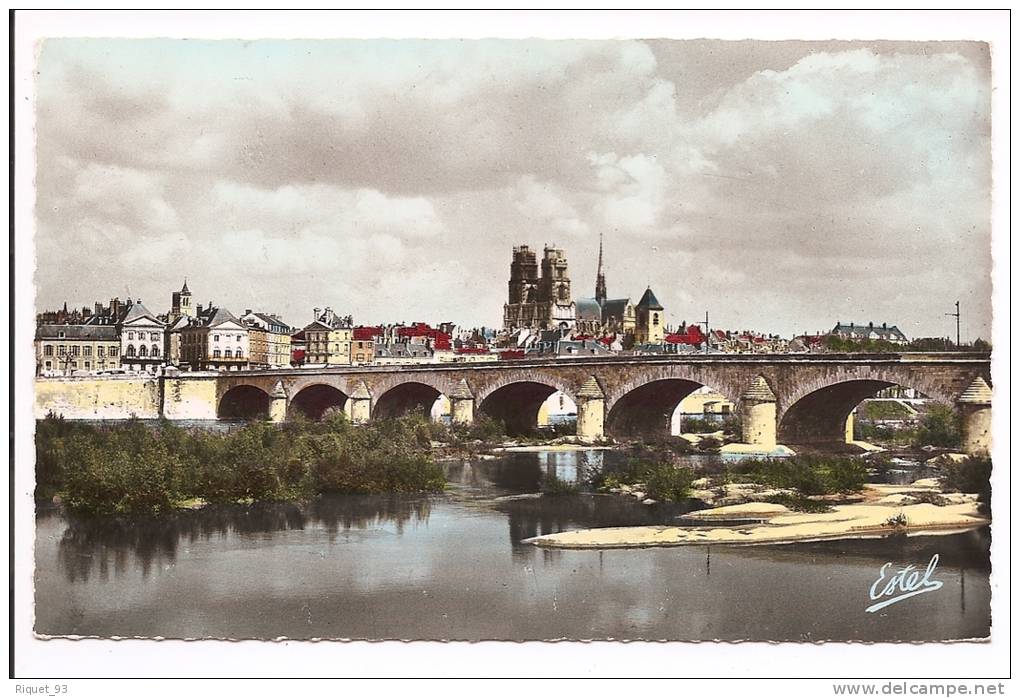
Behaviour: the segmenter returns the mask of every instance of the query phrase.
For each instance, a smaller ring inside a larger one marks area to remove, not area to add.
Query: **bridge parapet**
[[[252,414],[272,410],[274,420],[299,408],[316,416],[328,409],[341,408],[357,422],[431,404],[440,394],[449,398],[458,422],[470,422],[478,411],[495,415],[523,426],[537,414],[538,403],[557,390],[577,403],[585,432],[606,434],[668,430],[669,416],[683,397],[703,385],[714,389],[737,405],[760,376],[775,396],[775,419],[779,440],[844,440],[850,413],[859,402],[884,387],[896,385],[913,388],[939,402],[953,405],[977,378],[990,385],[990,356],[982,353],[950,353],[626,356],[527,359],[483,364],[441,364],[293,369],[213,373],[179,373],[145,381],[152,385],[152,413],[171,419],[211,419],[223,414],[225,405],[251,399]],[[71,417],[126,418],[133,402],[103,400],[113,382],[131,383],[119,377],[81,379],[37,379],[37,411],[63,405]],[[75,404],[104,405],[104,410],[77,408]],[[592,380],[603,396],[592,398]],[[602,417],[595,419],[596,403],[601,407]],[[150,388],[139,386],[135,392],[141,395]]]

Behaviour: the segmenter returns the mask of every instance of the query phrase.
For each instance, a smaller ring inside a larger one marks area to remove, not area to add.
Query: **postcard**
[[[996,634],[994,541],[1000,541],[998,483],[1009,435],[993,429],[993,413],[1009,399],[994,365],[1008,336],[993,333],[993,130],[993,45],[989,38],[834,39],[822,30],[803,40],[638,36],[623,38],[344,36],[341,13],[334,36],[42,34],[34,43],[30,98],[34,199],[30,212],[29,314],[19,368],[32,390],[19,405],[31,439],[25,447],[31,530],[31,642],[54,648],[70,640],[329,641],[337,653],[362,641],[668,641],[679,653],[708,642],[723,652],[762,643],[987,648]]]

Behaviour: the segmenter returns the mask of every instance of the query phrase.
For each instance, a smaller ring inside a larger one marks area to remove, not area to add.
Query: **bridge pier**
[[[370,420],[371,414],[371,395],[364,381],[359,381],[357,386],[348,399],[350,410],[349,416],[352,424],[365,424]]]
[[[741,408],[742,412],[742,439],[744,443],[766,451],[771,451],[775,449],[777,444],[777,415],[776,408],[777,398],[763,377],[759,375],[751,384],[742,396]]]
[[[844,430],[844,442],[848,444],[852,443],[854,441],[855,415],[856,409],[849,413],[846,419]]]
[[[978,375],[956,401],[962,416],[963,450],[967,455],[986,457],[990,455],[991,441],[991,404],[992,392],[986,381]]]
[[[273,423],[281,423],[286,420],[287,410],[287,394],[283,386],[282,381],[277,381],[270,395],[269,420]]]
[[[605,432],[605,396],[594,376],[590,376],[582,386],[577,395],[577,413],[576,436],[582,440],[600,440],[604,438]]]
[[[448,396],[451,406],[451,420],[453,424],[462,425],[469,425],[473,423],[474,415],[474,397],[465,379],[462,379],[459,383],[454,391]]]

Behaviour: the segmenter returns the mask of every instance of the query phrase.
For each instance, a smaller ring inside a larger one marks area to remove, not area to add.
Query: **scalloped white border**
[[[256,13],[190,12],[18,12],[15,37],[16,123],[16,367],[14,378],[16,428],[15,539],[15,674],[22,676],[251,676],[628,676],[779,677],[880,676],[997,676],[1008,672],[1010,549],[1009,292],[1009,15],[973,12],[951,14],[910,11],[875,16],[871,12],[735,11],[584,13],[377,13]],[[339,32],[346,37],[483,37],[604,38],[639,37],[752,39],[977,39],[992,43],[994,190],[993,219],[994,296],[993,371],[997,408],[994,413],[995,448],[992,603],[993,639],[985,643],[873,645],[868,644],[682,643],[541,643],[311,642],[275,641],[205,642],[36,638],[32,633],[33,510],[32,497],[32,380],[34,151],[31,72],[35,39],[44,36],[185,36],[198,38],[331,37]],[[752,682],[728,689],[763,695],[831,695],[831,682],[781,683]],[[280,690],[322,692],[312,684],[301,684],[288,689],[276,683],[202,683],[203,692],[277,694]],[[103,681],[101,695],[137,695],[138,685]],[[165,683],[145,686],[146,692],[166,696],[191,687]],[[485,689],[502,695],[531,689],[514,683]],[[698,682],[686,690],[719,690],[713,682]],[[400,691],[419,690],[406,682],[393,688]],[[39,686],[47,681],[21,681]],[[614,692],[624,685],[607,684]]]

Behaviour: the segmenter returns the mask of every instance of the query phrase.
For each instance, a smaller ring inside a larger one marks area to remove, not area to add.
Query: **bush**
[[[690,496],[692,483],[696,477],[694,470],[685,466],[680,466],[668,461],[655,461],[632,457],[621,463],[610,465],[600,469],[590,469],[582,468],[582,476],[584,483],[597,489],[607,490],[618,487],[622,484],[633,485],[640,483],[649,497],[661,501],[679,501]]]
[[[705,418],[691,417],[684,417],[681,422],[681,426],[683,433],[693,433],[697,434],[708,433],[712,433],[723,430],[724,426],[723,422]]]
[[[977,493],[980,502],[990,503],[991,489],[990,479],[992,468],[992,463],[990,458],[971,457],[959,462],[945,461],[941,466],[941,472],[939,478],[942,492],[954,492]]]
[[[936,404],[931,406],[922,420],[915,441],[915,446],[922,446],[959,447],[962,442],[962,433],[960,417],[950,406]]]
[[[800,512],[811,513],[823,513],[832,511],[832,507],[824,502],[820,502],[809,498],[801,494],[780,493],[771,496],[763,500],[769,503],[781,504],[791,510]]]
[[[160,513],[187,499],[200,498],[210,502],[247,502],[297,499],[328,491],[351,493],[415,492],[441,491],[446,486],[442,468],[433,461],[429,449],[435,425],[418,416],[377,422],[361,427],[353,427],[339,413],[319,423],[299,420],[279,427],[256,421],[234,432],[187,431],[164,421],[152,429],[136,421],[100,429],[49,418],[39,423],[36,436],[39,486],[37,496],[58,492],[70,510],[94,514]]]
[[[652,498],[660,501],[673,502],[680,501],[690,496],[695,474],[691,468],[666,463],[650,467],[645,477],[646,493]]]
[[[540,488],[543,495],[558,496],[576,494],[581,490],[578,484],[569,482],[561,479],[553,473],[542,474]]]
[[[815,495],[856,492],[863,488],[867,475],[865,464],[859,459],[824,456],[805,456],[776,459],[747,459],[728,468],[728,478],[733,482],[748,482],[765,485],[779,489],[792,489],[803,495]]]

